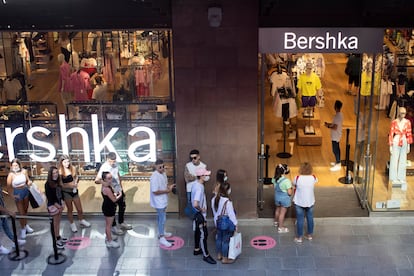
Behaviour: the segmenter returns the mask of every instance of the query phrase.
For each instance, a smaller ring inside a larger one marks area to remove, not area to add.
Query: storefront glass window
[[[118,163],[125,188],[133,190],[132,201],[140,211],[153,211],[149,205],[148,179],[152,172],[152,165],[157,158],[163,159],[166,165],[168,178],[175,179],[175,130],[173,90],[171,84],[172,74],[170,48],[169,43],[172,33],[168,30],[114,30],[110,31],[64,32],[1,32],[0,49],[0,77],[3,83],[1,90],[0,123],[4,129],[1,134],[2,166],[0,173],[4,176],[8,174],[9,161],[14,157],[21,159],[25,167],[29,169],[31,177],[37,181],[42,181],[47,175],[48,168],[55,163],[61,155],[67,153],[78,170],[81,180],[85,181],[84,190],[92,189],[97,191],[96,201],[100,203],[99,191],[93,182],[97,170],[108,152],[115,151],[121,158]],[[87,211],[100,211],[100,204],[85,207]],[[141,190],[140,194],[135,194],[136,190]],[[131,212],[138,210],[126,209]]]

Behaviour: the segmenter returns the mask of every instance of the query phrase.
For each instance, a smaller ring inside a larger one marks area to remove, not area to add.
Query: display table
[[[296,121],[296,125],[298,129],[303,128],[309,124],[315,128],[320,128],[320,119],[319,110],[315,108],[313,113],[313,117],[310,118],[306,117],[303,116],[304,110],[304,108],[301,108],[298,113],[298,115]]]
[[[315,126],[314,131],[315,129],[315,134],[305,134],[304,132],[304,128],[298,128],[297,133],[297,141],[298,145],[308,146],[307,145],[311,146],[318,145],[322,145],[322,136],[320,128],[316,128]]]

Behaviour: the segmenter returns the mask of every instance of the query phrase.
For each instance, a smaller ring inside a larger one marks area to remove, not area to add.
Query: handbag
[[[53,216],[59,213],[60,212],[59,207],[58,209],[55,205],[51,205],[47,207],[47,209],[49,213],[50,216]]]
[[[241,254],[242,250],[242,234],[239,232],[235,232],[233,236],[230,239],[229,245],[229,249],[228,258],[233,260],[235,259]]]
[[[29,189],[29,201],[31,205],[32,208],[38,208],[44,204],[46,200],[46,199],[45,195],[41,192],[35,183],[32,183],[32,184]]]
[[[228,200],[227,200],[224,205],[221,213],[218,217],[216,222],[217,228],[218,229],[222,231],[233,231],[235,230],[235,226],[231,220],[230,220],[229,216],[225,214],[226,210],[226,207]]]

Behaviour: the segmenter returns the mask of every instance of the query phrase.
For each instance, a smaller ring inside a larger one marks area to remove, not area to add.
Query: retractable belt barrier
[[[58,251],[56,243],[54,228],[53,217],[47,216],[28,216],[16,215],[15,217],[8,215],[0,215],[0,218],[9,218],[11,219],[14,238],[15,251],[8,254],[8,257],[10,260],[17,261],[24,259],[28,256],[28,250],[20,250],[18,242],[18,238],[16,226],[16,219],[24,218],[32,220],[49,220],[52,240],[53,249],[54,253],[48,256],[47,260],[49,264],[55,265],[60,264],[66,261],[66,256]]]

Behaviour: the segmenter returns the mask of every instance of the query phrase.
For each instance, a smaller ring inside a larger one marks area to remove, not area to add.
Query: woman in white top
[[[313,170],[311,164],[307,162],[301,164],[299,171],[299,175],[295,177],[293,183],[296,187],[296,191],[294,196],[294,200],[296,212],[297,220],[296,226],[297,230],[297,235],[294,240],[297,243],[302,243],[303,230],[304,224],[304,218],[306,215],[307,225],[307,235],[303,236],[308,240],[312,240],[313,230],[314,226],[313,215],[314,203],[315,205],[314,186],[318,180],[313,174]]]
[[[7,177],[7,190],[10,196],[14,196],[15,202],[19,215],[26,216],[28,211],[29,203],[29,188],[32,182],[29,178],[28,174],[26,170],[22,168],[20,160],[16,158],[11,161],[10,171]],[[27,223],[27,218],[20,218],[21,232],[21,239],[26,239],[26,233],[33,233],[34,231]]]
[[[231,188],[229,183],[226,181],[221,184],[217,191],[217,193],[212,199],[212,208],[214,219],[215,226],[217,226],[217,219],[222,213],[228,216],[230,220],[231,220],[235,227],[235,231],[237,231],[237,226],[238,222],[235,213],[234,209],[233,204],[229,197],[229,193],[231,192]],[[230,239],[234,232],[229,230],[223,231],[217,228],[216,243],[217,259],[222,261],[223,264],[229,264],[234,262],[234,259],[228,259],[229,245]]]

